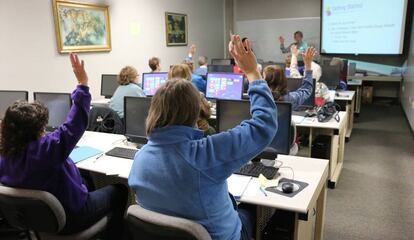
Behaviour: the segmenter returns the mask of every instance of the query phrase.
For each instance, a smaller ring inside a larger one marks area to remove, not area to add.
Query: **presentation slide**
[[[407,4],[407,0],[323,0],[322,5],[321,17],[322,25],[321,33],[322,37],[321,42],[321,53],[344,54],[401,54],[403,50],[403,45]]]

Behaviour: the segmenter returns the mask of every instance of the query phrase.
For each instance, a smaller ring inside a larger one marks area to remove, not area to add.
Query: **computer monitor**
[[[275,158],[277,157],[277,154],[283,154],[287,155],[290,151],[290,145],[291,141],[290,136],[292,108],[290,103],[284,102],[276,102],[277,107],[278,123],[278,130],[274,139],[267,149],[261,154],[258,157],[262,158],[264,156]],[[242,121],[251,119],[250,108],[250,101],[242,100],[244,101],[218,100],[217,103],[217,121],[219,132],[223,132],[233,128],[240,124]]]
[[[12,91],[0,90],[0,122],[4,117],[4,115],[9,106],[11,106],[15,101],[20,100],[24,100],[28,101],[28,92],[26,91]]]
[[[160,87],[167,82],[168,78],[168,73],[162,72],[158,72],[156,73],[144,73],[142,78],[142,82],[143,90],[147,97],[148,96],[153,96]]]
[[[118,79],[118,75],[114,74],[102,74],[101,77],[101,96],[103,96],[106,98],[111,98],[115,92],[119,85],[118,82],[117,77]]]
[[[212,99],[219,99],[238,100],[242,100],[243,90],[243,82],[244,78],[242,74],[224,73],[208,73],[207,78],[206,97]]]
[[[208,65],[208,72],[211,73],[233,73],[234,71],[234,66],[232,65]]]
[[[348,71],[347,75],[350,76],[355,76],[356,72],[356,63],[350,62],[348,67]]]
[[[337,90],[335,89],[339,86],[341,74],[341,70],[339,65],[332,66],[328,65],[322,67],[322,75],[320,79],[320,82],[322,82],[331,90]]]
[[[38,92],[34,92],[34,100],[40,102],[48,108],[49,112],[49,120],[47,126],[47,130],[49,131],[53,130],[57,128],[64,123],[71,108],[72,104],[71,95],[68,93],[54,93]]]
[[[151,102],[151,98],[141,97],[124,97],[124,115],[125,131],[125,135],[129,141],[141,144],[147,144],[146,127],[145,123],[147,117]]]
[[[302,86],[303,82],[303,78],[287,78],[288,88],[289,92],[295,91],[299,89]],[[316,79],[313,79],[313,87],[311,95],[302,105],[302,107],[314,107],[315,105],[315,99],[316,83]]]
[[[212,59],[211,61],[211,65],[233,65],[232,60],[233,59]]]

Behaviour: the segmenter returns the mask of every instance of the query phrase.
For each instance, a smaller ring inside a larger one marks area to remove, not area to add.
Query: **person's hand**
[[[280,44],[284,44],[285,40],[285,38],[283,36],[279,36],[279,40]]]
[[[193,43],[190,47],[189,51],[189,55],[194,56],[196,52],[196,45],[194,44]]]
[[[296,58],[299,54],[299,51],[296,45],[292,45],[291,47],[291,51],[292,55],[296,56]]]
[[[244,43],[242,41],[239,35],[232,35],[231,40],[229,44],[229,51],[232,56],[235,60],[238,66],[246,75],[250,83],[251,82],[262,79],[261,73],[257,70],[257,60],[255,55],[252,50],[251,41],[247,39]]]
[[[70,60],[72,65],[73,71],[77,79],[79,84],[82,85],[87,86],[88,84],[88,77],[84,67],[84,61],[82,60],[80,61],[77,55],[72,53],[70,55]]]
[[[313,60],[313,59],[316,55],[317,52],[315,48],[313,47],[311,47],[307,49],[305,53],[303,53],[303,59],[306,71],[307,70],[311,70],[311,64]]]

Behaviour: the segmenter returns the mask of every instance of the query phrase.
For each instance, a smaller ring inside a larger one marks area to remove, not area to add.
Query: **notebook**
[[[246,190],[252,178],[253,177],[248,176],[233,174],[227,180],[228,188],[230,193],[233,195],[235,199],[239,199],[242,197]]]
[[[73,150],[69,156],[70,158],[75,164],[80,162],[82,161],[98,155],[103,154],[103,151],[91,147],[83,146],[81,147],[77,147]]]

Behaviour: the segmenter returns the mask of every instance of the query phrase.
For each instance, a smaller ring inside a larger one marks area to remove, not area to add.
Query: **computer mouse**
[[[294,185],[293,184],[289,182],[286,182],[282,184],[282,189],[283,193],[287,193],[288,194],[292,193],[294,189]]]

